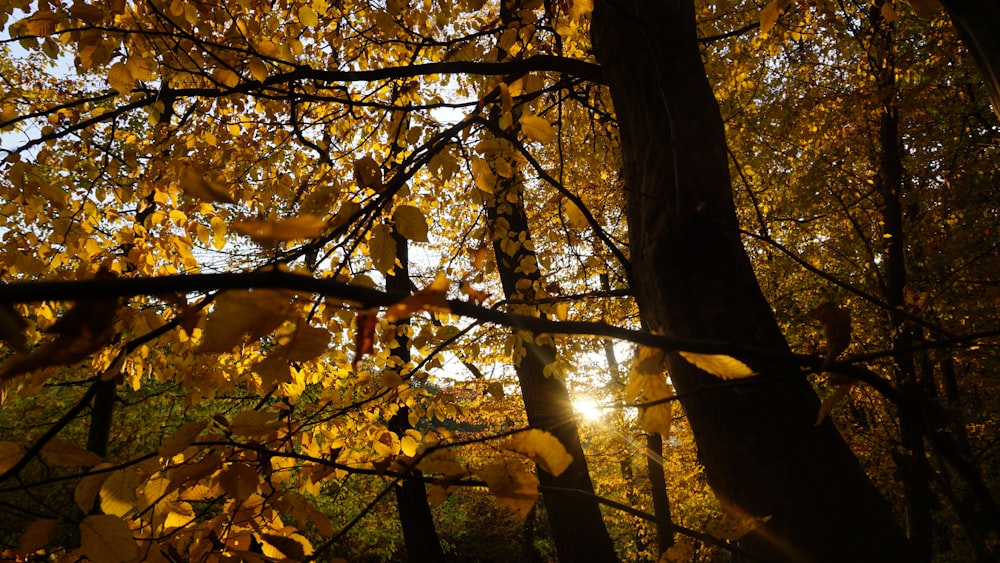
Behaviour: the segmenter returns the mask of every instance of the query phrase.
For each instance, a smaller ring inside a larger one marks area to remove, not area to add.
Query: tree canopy
[[[990,561],[999,551],[997,377],[1000,174],[994,49],[968,17],[979,1],[670,0],[654,7],[585,0],[459,1],[0,1],[0,550],[10,558],[105,561],[534,560],[716,561],[731,554],[749,560]]]

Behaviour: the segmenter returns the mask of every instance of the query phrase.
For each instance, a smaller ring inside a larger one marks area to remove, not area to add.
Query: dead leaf
[[[374,346],[375,329],[378,321],[377,315],[368,313],[359,313],[356,318],[355,351],[355,355],[352,364],[352,368],[356,370],[359,362],[365,356],[372,353]]]

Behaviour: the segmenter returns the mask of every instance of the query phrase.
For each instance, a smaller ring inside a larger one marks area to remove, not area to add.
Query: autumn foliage
[[[563,516],[539,499],[572,498],[591,506],[618,559],[629,561],[716,561],[733,553],[750,557],[772,518],[714,496],[699,463],[695,433],[680,404],[693,395],[735,392],[791,378],[810,381],[821,399],[806,425],[835,425],[897,518],[915,527],[906,544],[920,561],[988,561],[1000,552],[997,438],[998,173],[1000,126],[973,66],[937,2],[707,1],[694,2],[700,53],[724,120],[738,227],[759,282],[792,351],[693,337],[682,328],[652,331],[641,321],[635,297],[637,248],[629,248],[626,163],[611,95],[590,39],[590,0],[414,3],[352,1],[0,0],[0,552],[17,561],[369,561],[420,558],[403,529],[425,506],[445,560],[549,560],[568,553],[557,532]],[[679,394],[667,370],[681,362],[710,383]],[[426,502],[415,508],[396,496],[405,483],[420,483]],[[537,365],[550,396],[531,397],[526,365]],[[579,472],[593,489],[560,490],[551,480]],[[665,469],[666,486],[653,486],[648,458]],[[653,509],[656,494],[669,496],[669,510]],[[554,398],[542,424],[536,405]],[[584,398],[597,409],[584,417]]]

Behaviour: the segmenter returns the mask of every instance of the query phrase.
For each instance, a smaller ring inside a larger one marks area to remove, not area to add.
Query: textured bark
[[[413,470],[413,479],[404,479],[395,489],[395,495],[409,561],[431,562],[442,561],[444,556],[438,537],[427,498],[425,485],[418,470]],[[386,290],[395,293],[409,293],[410,285],[407,241],[397,234],[395,238],[397,250],[397,257],[401,265],[386,280]],[[401,436],[412,427],[409,421],[409,409],[402,405],[400,409],[390,420],[388,425],[390,430]],[[397,335],[399,346],[393,354],[400,359],[400,367],[410,361],[409,341],[405,336]],[[399,324],[408,323],[407,319]]]
[[[722,120],[698,51],[692,0],[665,0],[658,2],[622,3],[597,2],[592,27],[595,50],[609,85],[618,118],[626,180],[633,286],[643,319],[651,329],[677,336],[730,342],[782,351],[789,349],[763,296],[737,231]],[[752,366],[761,374],[741,386],[714,387],[719,381],[673,355],[669,362],[670,373],[692,427],[709,482],[727,508],[757,516],[772,516],[769,522],[740,541],[753,554],[772,561],[876,562],[909,561],[906,541],[892,513],[830,422],[814,426],[819,402],[805,378],[788,378],[787,368],[759,363]]]
[[[597,502],[586,496],[559,492],[558,488],[594,492],[567,389],[563,381],[557,377],[546,374],[546,367],[554,360],[556,352],[554,346],[537,343],[531,335],[523,333],[524,355],[515,366],[529,423],[533,426],[547,430],[557,437],[573,458],[571,465],[559,476],[553,476],[539,467],[537,473],[541,485],[548,488],[543,497],[559,559],[566,562],[586,561],[591,562],[618,561]],[[506,298],[510,300],[530,301],[542,284],[535,256],[530,243],[530,234],[524,209],[519,179],[500,179],[495,196],[488,198],[487,211],[494,237],[494,247],[498,270]],[[528,263],[535,265],[534,269],[524,269]]]

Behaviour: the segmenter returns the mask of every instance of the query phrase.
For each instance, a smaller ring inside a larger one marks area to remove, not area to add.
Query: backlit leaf
[[[525,471],[521,463],[513,459],[505,459],[474,472],[486,482],[491,493],[496,497],[499,504],[515,513],[522,519],[526,517],[537,500],[538,494],[538,481],[536,476],[529,472]]]
[[[306,27],[316,27],[319,22],[317,13],[311,6],[305,5],[299,8],[298,13],[299,22]]]
[[[221,353],[230,352],[242,343],[268,335],[285,321],[292,307],[289,293],[277,290],[257,290],[253,291],[226,291],[218,296],[213,309],[206,320],[202,341],[198,351],[202,353]]]
[[[281,241],[288,241],[314,238],[320,236],[326,228],[326,223],[320,218],[314,215],[307,214],[297,217],[292,217],[271,221],[236,221],[233,225],[233,230],[241,234],[248,236],[256,242],[263,245],[268,245]]]
[[[110,473],[104,481],[100,490],[101,509],[105,513],[123,517],[133,511],[136,506],[137,500],[136,489],[139,483],[139,476],[133,468],[124,468]]]
[[[744,378],[756,375],[748,366],[739,360],[730,356],[721,354],[703,354],[681,351],[678,353],[687,361],[704,371],[721,379],[727,380]]]
[[[225,468],[219,475],[219,482],[226,495],[241,502],[247,500],[251,495],[255,493],[260,482],[259,475],[253,468],[243,463],[232,463]]]
[[[523,454],[535,461],[542,469],[554,476],[560,476],[574,460],[560,440],[550,433],[539,429],[531,429],[513,435],[504,447]]]
[[[91,469],[91,473],[82,478],[74,490],[74,501],[83,513],[89,513],[93,507],[103,484],[104,480],[108,477],[109,473],[101,471],[112,466],[108,463],[101,463]]]
[[[760,33],[769,33],[777,21],[780,14],[787,10],[790,0],[772,0],[761,10],[760,17]]]
[[[138,549],[131,530],[125,521],[115,516],[102,514],[87,516],[80,524],[80,537],[82,552],[92,561],[106,563],[123,563],[131,561],[138,555]]]
[[[369,239],[368,244],[370,256],[374,267],[383,273],[387,273],[391,271],[395,265],[397,248],[396,247],[396,241],[391,234],[388,225],[380,225],[373,226],[369,235]]]
[[[192,166],[186,166],[182,171],[179,178],[179,186],[185,193],[203,201],[208,202],[234,203],[225,186],[214,180],[205,176],[202,172]]]
[[[158,450],[158,455],[162,458],[169,459],[185,450],[208,425],[208,421],[203,420],[187,423],[179,428],[165,440]]]
[[[396,208],[393,214],[393,219],[396,231],[401,235],[411,241],[416,242],[428,242],[428,228],[427,221],[422,211],[414,206],[406,205],[401,205]]]
[[[556,129],[546,120],[538,116],[530,115],[524,115],[519,120],[523,131],[528,138],[537,142],[546,143],[553,141],[556,137]]]

